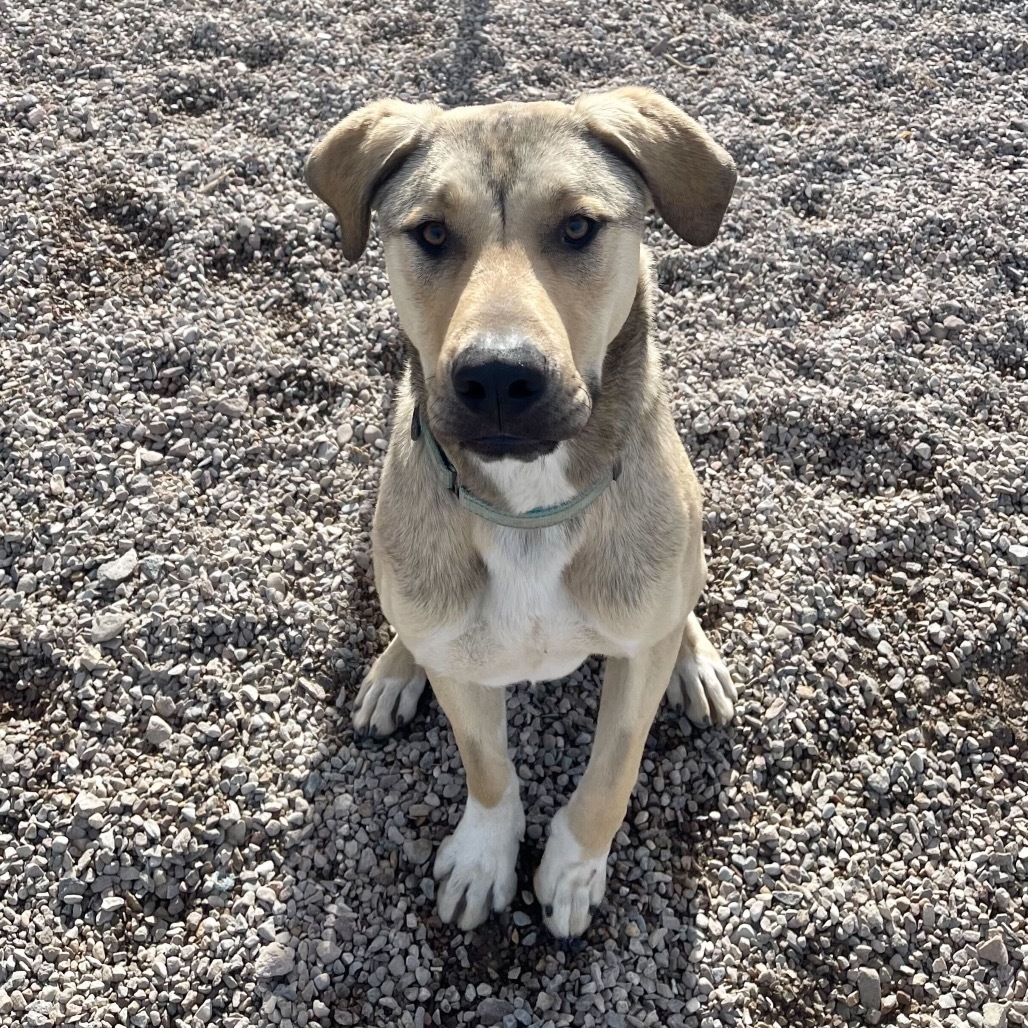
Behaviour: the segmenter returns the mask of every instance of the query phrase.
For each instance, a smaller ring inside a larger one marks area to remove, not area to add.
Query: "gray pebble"
[[[1009,962],[1009,955],[1003,938],[999,935],[995,935],[977,945],[977,953],[979,960],[986,961],[1001,967],[1006,967]]]
[[[427,863],[434,853],[434,846],[432,840],[416,836],[404,841],[404,854],[412,864],[419,866]]]
[[[154,555],[150,555],[142,559],[140,563],[140,569],[144,576],[151,581],[155,582],[159,580],[163,573],[164,562],[161,557]]]
[[[882,986],[879,972],[873,968],[863,967],[857,969],[856,981],[861,1004],[869,1011],[877,1011],[881,1008],[882,998]]]
[[[478,1004],[477,1013],[479,1023],[484,1026],[492,1026],[501,1023],[505,1017],[513,1013],[515,1008],[511,1002],[494,997],[487,997]]]

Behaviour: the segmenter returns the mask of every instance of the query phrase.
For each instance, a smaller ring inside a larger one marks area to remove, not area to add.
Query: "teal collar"
[[[495,524],[510,528],[525,529],[536,529],[550,527],[567,521],[584,511],[621,475],[621,458],[615,461],[611,468],[585,490],[567,502],[532,509],[522,514],[512,514],[494,507],[477,497],[460,483],[458,473],[415,408],[411,425],[411,439],[422,439],[443,484],[461,506],[475,515]]]

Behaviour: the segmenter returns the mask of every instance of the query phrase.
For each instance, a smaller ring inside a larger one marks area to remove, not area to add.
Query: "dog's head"
[[[639,281],[644,214],[654,205],[674,232],[694,246],[714,240],[735,184],[734,162],[697,123],[652,90],[626,88],[580,98],[574,106],[551,102],[501,104],[444,111],[434,105],[381,101],[357,111],[338,124],[314,149],[305,167],[309,185],[336,213],[345,256],[357,260],[366,246],[372,206],[378,211],[388,273],[402,327],[420,356],[428,394],[430,424],[439,438],[483,457],[534,459],[579,432],[589,419],[607,348],[631,312]]]

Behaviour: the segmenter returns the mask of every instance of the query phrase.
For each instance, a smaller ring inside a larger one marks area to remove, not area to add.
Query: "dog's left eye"
[[[569,245],[578,248],[584,247],[594,236],[599,222],[581,215],[575,215],[568,218],[565,222],[563,228],[564,239]]]

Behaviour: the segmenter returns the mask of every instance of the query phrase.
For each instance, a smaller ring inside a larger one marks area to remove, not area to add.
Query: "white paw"
[[[550,835],[542,861],[535,875],[534,884],[536,896],[543,909],[545,923],[555,937],[561,938],[582,935],[591,920],[591,908],[599,904],[605,892],[608,850],[600,857],[586,858],[568,823],[567,809],[563,808],[556,813],[551,823]]]
[[[724,724],[730,721],[734,713],[734,703],[738,698],[738,691],[726,666],[711,645],[680,658],[672,674],[667,690],[668,700],[672,707],[678,710],[684,709],[689,719],[700,726]]]
[[[489,809],[469,796],[465,811],[455,832],[440,845],[434,867],[434,876],[437,882],[436,898],[439,915],[445,923],[456,922],[462,930],[469,930],[482,923],[493,911],[498,912],[506,908],[514,897],[517,885],[516,866],[519,845],[524,835],[525,819],[521,803],[517,778],[512,771],[511,780],[499,804]]]
[[[424,671],[416,664],[402,669],[403,673],[396,675],[378,673],[379,666],[377,662],[363,682],[354,705],[353,724],[358,734],[379,738],[390,735],[399,727],[411,720],[427,681]]]

